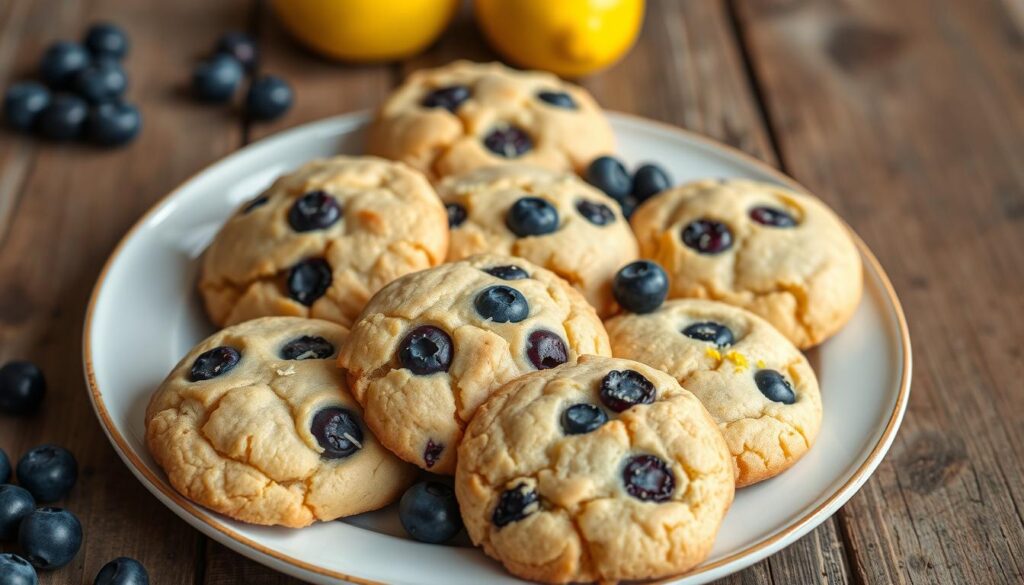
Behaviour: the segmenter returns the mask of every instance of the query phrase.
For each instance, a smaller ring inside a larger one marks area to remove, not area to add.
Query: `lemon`
[[[609,66],[622,57],[633,45],[642,23],[645,0],[476,0],[475,7],[477,21],[493,48],[514,64],[529,68],[547,70],[566,77],[580,77]]]
[[[441,34],[455,13],[459,0],[273,0],[274,11],[282,24],[298,40],[312,49],[328,57],[350,61],[375,61],[399,59],[413,55],[423,50]]]

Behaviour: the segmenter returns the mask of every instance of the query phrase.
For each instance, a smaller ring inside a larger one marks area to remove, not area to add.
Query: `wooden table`
[[[792,175],[835,207],[866,240],[893,278],[911,324],[916,359],[910,408],[891,452],[865,487],[833,518],[789,548],[722,583],[1021,583],[1024,579],[1024,140],[1024,2],[1017,0],[652,0],[641,40],[622,63],[583,82],[603,105],[695,130],[747,151]],[[459,58],[493,59],[470,21],[464,17],[428,52],[404,63],[339,67],[293,47],[259,1],[4,0],[0,2],[0,83],[30,75],[44,46],[58,38],[78,38],[89,22],[106,17],[123,25],[132,35],[130,96],[144,111],[145,131],[129,149],[105,151],[72,145],[54,145],[0,131],[0,357],[28,357],[43,366],[51,388],[42,413],[27,419],[0,418],[0,446],[16,455],[43,441],[65,445],[76,454],[82,470],[79,483],[64,505],[80,515],[86,534],[84,547],[70,567],[43,576],[41,583],[89,583],[104,562],[123,554],[143,560],[158,584],[295,583],[206,539],[163,507],[134,479],[109,446],[88,404],[80,365],[82,324],[88,295],[104,260],[125,231],[154,201],[201,168],[249,142],[299,123],[374,105],[411,70]],[[265,71],[284,74],[298,90],[296,108],[277,124],[246,126],[232,108],[201,106],[185,98],[190,67],[226,29],[248,29],[261,40]]]

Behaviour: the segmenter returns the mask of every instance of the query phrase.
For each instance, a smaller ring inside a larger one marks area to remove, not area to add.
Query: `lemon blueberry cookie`
[[[262,194],[241,207],[220,230],[202,260],[199,288],[211,320],[220,327],[260,316],[281,315],[321,318],[349,325],[373,293],[392,280],[404,274],[435,266],[444,260],[448,241],[447,216],[432,187],[422,175],[403,164],[370,157],[338,157],[313,161],[280,178]]]
[[[521,259],[498,256],[477,256],[399,278],[374,296],[353,328],[348,342],[339,355],[339,365],[347,370],[353,394],[363,407],[367,424],[389,449],[403,459],[436,473],[451,474],[455,470],[456,449],[467,421],[495,387],[523,373],[548,368],[575,361],[582,354],[610,355],[607,337],[599,318],[578,292],[554,274]]]
[[[671,280],[670,298],[708,298],[745,308],[765,318],[801,349],[814,346],[838,331],[851,317],[863,292],[861,260],[850,233],[844,224],[821,200],[773,185],[742,180],[704,180],[665,191],[642,204],[631,220],[643,256],[663,265]]]
[[[522,165],[481,168],[461,176],[448,178],[439,185],[438,190],[447,207],[452,230],[448,258],[452,260],[487,251],[525,258],[554,272],[574,285],[602,315],[610,315],[614,308],[610,282],[619,268],[637,257],[638,247],[634,236],[616,201],[571,174]]]
[[[195,502],[237,520],[259,524],[298,527],[380,508],[395,500],[415,477],[415,469],[390,454],[363,424],[361,409],[347,390],[343,373],[335,367],[335,358],[348,333],[343,327],[326,321],[289,317],[268,317],[229,327],[201,342],[180,361],[152,397],[146,412],[146,445],[158,464],[165,470],[173,487]]]
[[[590,581],[611,582],[659,577],[685,572],[707,557],[734,494],[733,471],[728,449],[716,425],[700,402],[668,375],[636,361],[584,355],[576,364],[524,375],[504,385],[475,413],[460,447],[455,486],[465,525],[472,540],[519,577],[555,583]]]
[[[614,151],[614,137],[610,126],[594,99],[581,87],[568,83],[549,73],[514,70],[498,63],[481,64],[459,60],[446,66],[414,72],[382,105],[370,130],[369,153],[405,162],[426,173],[431,180],[481,167],[512,162],[521,162],[564,171],[582,171],[594,157]]]

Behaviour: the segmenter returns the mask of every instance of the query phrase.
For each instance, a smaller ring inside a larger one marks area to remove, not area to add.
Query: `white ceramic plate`
[[[258,527],[235,522],[188,502],[171,488],[145,449],[143,412],[150,395],[174,364],[197,342],[212,332],[194,290],[198,257],[232,210],[267,186],[275,177],[315,157],[362,152],[367,114],[352,114],[305,125],[248,146],[194,176],[150,210],[125,237],[106,264],[93,293],[84,328],[84,364],[93,404],[104,430],[128,467],[157,498],[197,529],[234,550],[281,571],[315,583],[359,582],[467,584],[517,582],[481,552],[470,547],[424,545],[403,537],[395,507],[339,522],[322,523],[300,530]],[[899,303],[883,270],[865,246],[858,240],[865,262],[865,295],[854,317],[844,330],[810,355],[821,382],[825,419],[815,447],[794,467],[781,476],[738,492],[709,560],[674,583],[701,584],[744,568],[788,545],[829,517],[859,489],[884,456],[900,423],[909,393],[911,356],[907,328]],[[610,114],[622,156],[630,163],[647,160],[665,165],[677,182],[707,177],[743,177],[795,186],[790,179],[740,152],[679,129],[620,114]]]

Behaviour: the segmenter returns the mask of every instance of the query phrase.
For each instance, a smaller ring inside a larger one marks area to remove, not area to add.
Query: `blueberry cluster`
[[[49,46],[44,53],[38,69],[39,81],[25,80],[11,85],[5,93],[3,109],[6,123],[15,130],[35,133],[52,140],[85,139],[100,146],[111,147],[126,144],[137,136],[142,124],[142,117],[137,107],[122,100],[128,86],[128,77],[120,63],[129,51],[129,39],[120,27],[107,23],[96,23],[89,28],[82,42],[60,41]]]
[[[632,176],[620,159],[609,156],[602,156],[592,161],[588,167],[584,177],[587,182],[605,192],[619,203],[625,216],[629,219],[638,205],[671,186],[671,178],[663,168],[655,164],[642,164]]]
[[[224,103],[231,100],[246,77],[255,75],[259,65],[259,52],[255,40],[247,34],[239,32],[227,32],[217,42],[212,56],[200,62],[194,69],[192,75],[192,90],[195,97],[201,101],[213,103]],[[271,74],[253,77],[246,93],[244,111],[248,119],[263,121],[276,119],[283,115],[291,108],[294,98],[294,93],[290,85],[281,78]]]

